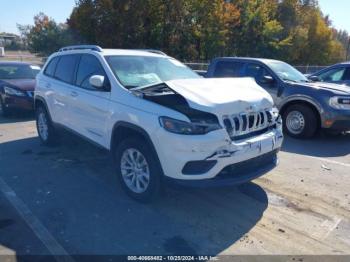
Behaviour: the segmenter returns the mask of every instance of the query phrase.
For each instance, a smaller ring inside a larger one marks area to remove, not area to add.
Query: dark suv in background
[[[13,110],[24,110],[29,111],[33,110],[34,102],[34,98],[35,78],[39,71],[40,71],[40,67],[28,63],[16,62],[0,62],[0,115],[6,116],[10,114]]]
[[[309,76],[308,77],[309,80],[316,81],[334,83],[339,84],[346,85],[350,87],[350,62],[346,62],[342,63],[339,63],[323,69]]]
[[[334,132],[350,131],[350,88],[346,86],[322,82],[314,82],[308,79],[300,72],[288,64],[281,61],[255,58],[248,58],[228,57],[226,58],[217,58],[212,61],[205,76],[210,78],[233,77],[251,77],[255,79],[257,83],[271,94],[277,107],[279,108],[284,120],[284,130],[288,135],[298,138],[308,138],[313,136],[320,127]]]

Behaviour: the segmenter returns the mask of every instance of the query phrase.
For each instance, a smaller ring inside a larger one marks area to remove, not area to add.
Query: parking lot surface
[[[61,140],[60,146],[49,148],[41,145],[36,132],[35,123],[30,116],[23,118],[15,116],[6,119],[0,117],[0,253],[14,256],[26,254],[43,255],[47,254],[58,255],[120,254],[124,255],[209,254],[219,255],[232,254],[315,254],[319,255],[350,254],[350,134],[334,137],[320,135],[312,140],[296,140],[286,137],[280,157],[280,165],[270,173],[250,183],[236,187],[209,189],[168,188],[159,200],[152,204],[144,205],[129,199],[122,191],[118,183],[109,154],[72,135],[64,134]]]

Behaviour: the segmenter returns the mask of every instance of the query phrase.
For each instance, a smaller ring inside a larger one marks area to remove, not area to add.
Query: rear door
[[[244,65],[244,63],[236,61],[228,61],[222,60],[224,61],[220,61],[216,62],[215,68],[213,72],[213,77],[219,78],[236,77],[240,77],[242,73]]]
[[[59,58],[55,71],[54,76],[54,80],[49,84],[48,88],[54,90],[54,102],[53,100],[54,113],[58,119],[58,122],[64,125],[69,128],[72,128],[73,124],[70,112],[69,104],[69,100],[72,92],[75,73],[76,68],[80,55],[64,55]]]
[[[107,142],[106,135],[106,122],[110,114],[109,112],[110,104],[110,96],[111,94],[109,90],[103,91],[105,90],[97,89],[89,84],[89,80],[92,75],[101,75],[105,77],[105,85],[109,86],[109,80],[101,63],[97,57],[91,54],[83,54],[80,58],[77,69],[74,85],[70,94],[70,117],[72,120],[72,126],[74,130],[95,142],[105,147]]]

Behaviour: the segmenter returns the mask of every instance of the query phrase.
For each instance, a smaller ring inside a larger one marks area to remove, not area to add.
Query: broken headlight
[[[160,122],[160,125],[166,130],[172,133],[187,135],[201,135],[206,134],[212,131],[217,130],[222,128],[219,124],[205,123],[194,123],[182,121],[167,117],[161,117],[159,118]]]

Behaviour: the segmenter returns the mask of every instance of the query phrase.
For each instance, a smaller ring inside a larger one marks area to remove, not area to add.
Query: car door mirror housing
[[[271,76],[264,76],[262,77],[260,82],[263,84],[271,84],[275,81],[273,77]]]
[[[90,77],[89,80],[90,85],[98,89],[105,89],[105,77],[101,75],[94,75]]]
[[[309,76],[308,79],[312,81],[316,82],[320,81],[319,77],[317,76]]]

